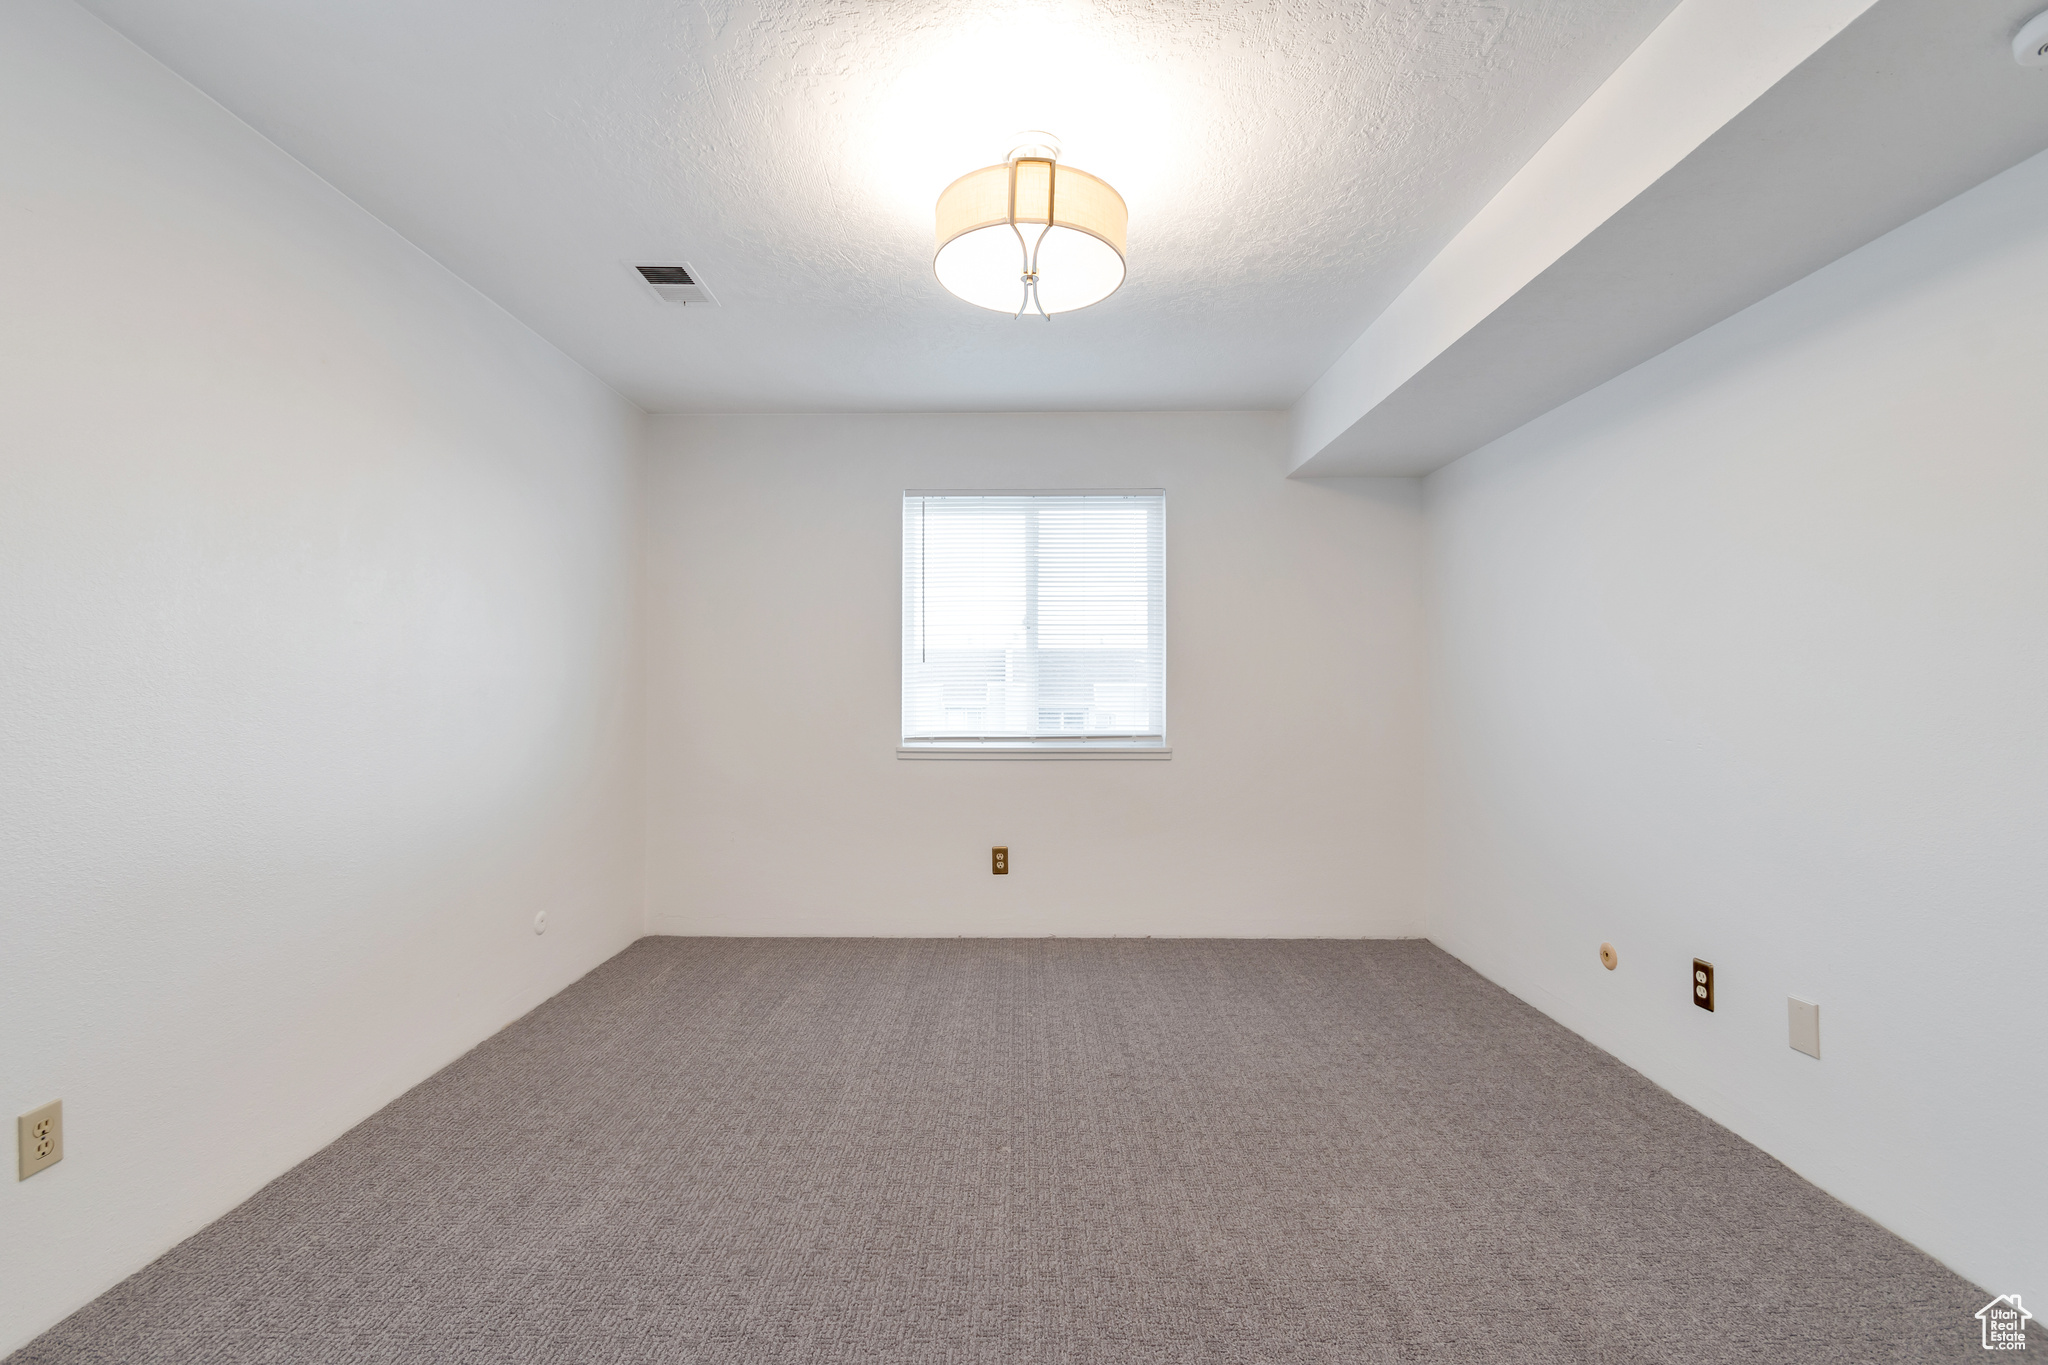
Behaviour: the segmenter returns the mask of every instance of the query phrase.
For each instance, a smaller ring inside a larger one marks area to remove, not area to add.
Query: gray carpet
[[[1983,1359],[1972,1314],[1987,1296],[1434,948],[1418,942],[648,939],[438,1074],[11,1358],[11,1365],[93,1362],[718,1362],[1172,1362],[1917,1361]]]

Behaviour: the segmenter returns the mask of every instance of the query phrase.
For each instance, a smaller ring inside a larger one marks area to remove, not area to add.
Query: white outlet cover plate
[[[1788,1014],[1789,1044],[1792,1048],[1815,1058],[1820,1059],[1819,1008],[1817,1004],[1788,996]]]

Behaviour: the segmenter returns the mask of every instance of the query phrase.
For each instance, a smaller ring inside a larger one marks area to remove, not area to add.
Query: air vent
[[[691,267],[684,265],[642,265],[634,267],[646,284],[659,299],[666,303],[715,305],[716,301],[695,274]]]

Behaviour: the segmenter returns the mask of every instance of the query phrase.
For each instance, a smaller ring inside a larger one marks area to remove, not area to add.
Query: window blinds
[[[905,493],[903,538],[903,740],[905,747],[1163,746],[1165,694],[1164,493],[1149,490],[1075,493]]]

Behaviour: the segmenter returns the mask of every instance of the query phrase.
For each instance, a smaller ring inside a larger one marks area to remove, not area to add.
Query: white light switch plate
[[[1789,1043],[1792,1048],[1820,1059],[1819,1005],[1788,996]]]

